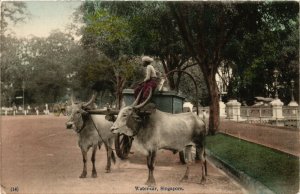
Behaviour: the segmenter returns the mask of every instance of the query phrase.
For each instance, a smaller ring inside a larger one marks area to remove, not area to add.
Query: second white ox
[[[93,165],[92,172],[92,177],[96,179],[97,175],[95,164],[97,147],[100,149],[102,144],[104,143],[107,153],[107,160],[106,171],[108,174],[111,170],[111,158],[115,164],[115,158],[114,153],[112,149],[112,145],[114,140],[115,135],[110,132],[110,128],[112,125],[112,115],[90,115],[87,111],[94,102],[96,97],[95,93],[90,100],[86,103],[74,103],[72,98],[71,100],[72,104],[69,108],[70,114],[68,121],[66,122],[66,126],[68,129],[73,128],[76,132],[78,136],[78,144],[81,150],[83,159],[83,170],[79,178],[86,178],[87,174],[87,154],[90,148],[92,148],[92,155],[91,160]]]
[[[119,133],[131,136],[135,136],[135,140],[147,154],[147,164],[149,172],[146,184],[151,186],[156,184],[155,179],[153,175],[156,153],[160,149],[170,150],[174,152],[183,150],[186,146],[192,142],[195,143],[196,147],[201,159],[202,175],[201,181],[205,180],[204,167],[205,158],[204,155],[204,141],[206,134],[206,129],[204,121],[194,114],[190,112],[177,114],[172,114],[160,111],[156,109],[154,104],[151,103],[147,104],[151,97],[152,91],[149,96],[142,104],[136,105],[140,96],[140,94],[132,105],[122,108],[119,113],[115,122],[111,128],[112,133]],[[189,174],[189,164],[188,162],[186,171],[183,179],[187,179]]]

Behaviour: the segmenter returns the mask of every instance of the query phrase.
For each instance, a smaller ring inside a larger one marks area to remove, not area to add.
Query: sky
[[[83,2],[77,1],[26,1],[27,6],[27,10],[31,13],[31,18],[24,23],[20,23],[14,26],[9,27],[15,32],[17,37],[26,37],[30,35],[41,37],[47,37],[52,30],[59,29],[63,32],[65,28],[72,20],[72,14],[79,5]]]

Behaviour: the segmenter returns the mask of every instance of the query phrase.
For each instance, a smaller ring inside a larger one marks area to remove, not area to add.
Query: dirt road
[[[200,180],[200,168],[199,164],[193,164],[191,171],[191,178],[187,181],[182,183],[178,182],[183,175],[185,170],[185,166],[180,164],[178,154],[174,155],[170,152],[166,151],[160,151],[157,157],[156,167],[154,175],[157,183],[157,190],[151,191],[143,191],[148,188],[144,184],[146,180],[148,172],[145,157],[137,152],[131,155],[129,160],[125,161],[117,160],[117,164],[113,165],[112,172],[108,174],[104,171],[106,161],[104,149],[98,150],[96,166],[98,174],[98,178],[91,178],[91,162],[88,160],[88,178],[82,179],[79,178],[82,168],[82,161],[80,149],[77,145],[77,136],[73,130],[66,130],[64,124],[67,117],[41,116],[2,116],[1,121],[1,184],[7,193],[63,193],[79,194],[90,193],[171,193],[228,193],[235,194],[244,192],[242,188],[225,175],[219,170],[209,165],[207,181],[203,184],[198,184]],[[161,186],[167,189],[174,189],[174,191],[161,190]]]

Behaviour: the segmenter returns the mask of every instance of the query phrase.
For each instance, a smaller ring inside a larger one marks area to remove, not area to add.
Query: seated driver
[[[157,85],[157,75],[156,71],[152,65],[150,64],[154,61],[151,57],[146,56],[142,57],[143,66],[146,68],[146,72],[144,81],[137,86],[134,90],[134,95],[136,99],[140,91],[142,91],[141,96],[139,100],[138,104],[142,103],[143,101],[147,99],[148,95],[150,94],[150,90],[154,91],[156,89]]]

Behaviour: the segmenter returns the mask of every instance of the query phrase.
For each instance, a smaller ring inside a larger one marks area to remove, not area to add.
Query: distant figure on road
[[[31,111],[31,108],[29,104],[27,106],[27,113],[28,115]]]
[[[39,115],[39,107],[37,106],[36,105],[35,110],[37,115]]]
[[[16,115],[17,107],[14,102],[12,105],[13,113],[14,117]]]
[[[44,111],[46,115],[50,115],[49,114],[48,104],[46,102],[45,107],[45,111]]]

